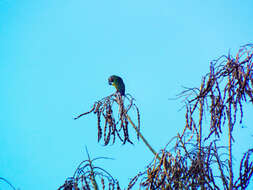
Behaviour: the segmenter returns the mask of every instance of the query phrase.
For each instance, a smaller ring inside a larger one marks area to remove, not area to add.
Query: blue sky
[[[116,159],[96,163],[105,168],[125,186],[133,176],[150,162],[153,156],[142,143],[132,139],[136,142],[134,146],[129,144],[123,146],[119,143],[106,147],[97,143],[96,119],[93,114],[74,122],[73,117],[90,109],[94,101],[110,94],[115,91],[107,82],[107,78],[113,74],[119,75],[124,79],[126,86],[126,91],[134,96],[141,113],[141,128],[144,135],[157,150],[164,147],[166,143],[184,127],[184,112],[179,110],[182,105],[179,101],[167,100],[173,97],[182,90],[182,86],[198,86],[203,75],[208,72],[210,61],[228,52],[236,53],[240,46],[253,41],[253,26],[252,22],[253,14],[253,1],[219,0],[205,1],[195,0],[191,1],[183,0],[179,1],[159,0],[112,0],[106,1],[68,0],[25,0],[21,1],[9,0],[0,0],[0,7],[0,107],[1,115],[0,124],[1,128],[0,141],[0,161],[1,165],[0,176],[6,178],[21,190],[38,189],[55,189],[64,183],[65,179],[73,174],[77,166],[82,160],[86,159],[85,146],[87,146],[92,157],[105,156]],[[252,131],[250,127],[238,137],[246,148],[250,145]],[[248,107],[244,117],[252,115],[252,107]],[[250,117],[245,125],[253,125]],[[0,183],[0,189],[7,189],[4,185]],[[236,157],[241,155],[238,150]]]

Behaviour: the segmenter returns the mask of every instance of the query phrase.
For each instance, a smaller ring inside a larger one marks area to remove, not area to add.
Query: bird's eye
[[[111,85],[113,82],[113,78],[111,77],[108,78],[108,83]]]
[[[115,81],[114,80],[112,76],[110,77],[109,77],[108,81],[111,82]]]

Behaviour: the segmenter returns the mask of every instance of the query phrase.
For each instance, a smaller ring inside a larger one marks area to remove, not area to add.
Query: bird
[[[118,76],[114,75],[113,75],[109,77],[108,80],[109,85],[111,85],[115,87],[118,93],[120,93],[121,96],[125,96],[125,85],[122,78]]]

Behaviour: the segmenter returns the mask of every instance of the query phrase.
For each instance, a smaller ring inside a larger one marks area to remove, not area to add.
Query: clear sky
[[[235,54],[240,45],[253,42],[253,0],[247,0],[191,0],[172,1],[168,0],[26,0],[19,1],[13,0],[0,0],[0,125],[1,129],[0,138],[0,176],[9,180],[16,187],[22,190],[34,190],[55,189],[64,183],[65,179],[73,174],[77,166],[81,161],[86,159],[85,146],[87,146],[92,157],[105,156],[116,159],[97,162],[97,165],[105,168],[114,176],[118,178],[122,186],[126,186],[130,178],[134,176],[152,160],[153,156],[146,147],[133,136],[130,138],[135,142],[135,146],[128,144],[124,146],[119,143],[105,147],[97,143],[97,137],[96,118],[93,114],[78,120],[73,120],[74,116],[89,110],[95,101],[114,92],[113,88],[109,86],[107,80],[110,75],[115,74],[121,76],[125,81],[127,93],[131,93],[135,98],[141,114],[141,129],[144,135],[157,150],[163,148],[168,141],[179,132],[181,132],[184,125],[184,111],[178,111],[182,105],[179,101],[173,101],[169,100],[182,90],[182,86],[199,86],[202,76],[208,72],[210,61],[230,51]],[[240,136],[243,146],[247,147],[252,144],[252,107],[248,107],[245,117],[249,116],[245,134]],[[8,189],[3,185],[0,181],[0,189]],[[242,153],[237,153],[235,157],[240,158]]]

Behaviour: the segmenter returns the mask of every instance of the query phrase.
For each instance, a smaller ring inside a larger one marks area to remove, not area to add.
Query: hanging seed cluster
[[[147,167],[146,171],[140,175],[135,176],[131,182],[130,181],[129,187],[133,187],[139,178],[140,184],[142,189],[154,189],[163,190],[186,189],[197,189],[201,187],[205,187],[205,189],[213,189],[217,188],[217,187],[211,167],[211,163],[214,163],[213,157],[210,149],[202,149],[205,150],[207,154],[203,153],[206,157],[202,156],[199,160],[198,153],[198,146],[191,145],[192,152],[187,151],[185,153],[184,148],[189,146],[183,143],[183,146],[176,147],[177,151],[174,156],[164,148],[161,152],[161,159],[155,159],[153,163]]]
[[[132,142],[129,137],[128,126],[129,122],[128,121],[128,113],[132,108],[136,112],[136,116],[138,121],[138,129],[140,132],[140,114],[138,108],[134,103],[134,99],[131,95],[127,94],[127,95],[122,97],[119,93],[115,93],[106,97],[94,103],[94,104],[91,110],[78,116],[74,119],[77,119],[85,115],[92,113],[96,114],[97,118],[98,138],[98,143],[103,137],[104,141],[104,145],[108,145],[112,139],[112,143],[115,143],[116,136],[124,145],[127,141],[132,144]],[[138,132],[137,135],[138,138]]]
[[[128,185],[128,189],[136,189],[136,184],[140,184],[140,189],[144,189],[151,190],[155,189],[160,190],[189,189],[195,189],[216,190],[229,189],[229,172],[227,160],[226,158],[222,156],[227,147],[217,147],[216,143],[214,140],[210,145],[202,148],[200,157],[198,144],[195,145],[191,144],[179,143],[175,148],[177,152],[174,155],[167,151],[166,148],[161,151],[160,155],[161,159],[155,159],[147,168],[145,172],[140,173],[133,178]],[[241,161],[239,175],[238,179],[233,183],[233,189],[246,189],[251,179],[253,172],[253,149],[249,149],[244,155]]]
[[[80,188],[78,188],[78,185],[72,177],[71,177],[67,179],[66,179],[65,183],[61,186],[57,189],[59,190],[80,190]]]
[[[240,166],[240,170],[239,177],[235,183],[235,188],[237,189],[241,188],[242,189],[246,189],[249,184],[250,181],[253,174],[253,149],[249,149],[244,155],[241,161]]]
[[[221,57],[218,59],[211,62],[210,67],[210,72],[205,76],[203,78],[200,88],[188,88],[179,95],[179,97],[185,97],[186,107],[186,116],[185,114],[186,121],[185,132],[188,129],[193,132],[197,133],[199,141],[203,135],[201,134],[202,122],[205,110],[209,113],[210,127],[209,133],[206,135],[205,140],[209,139],[213,135],[219,138],[223,131],[222,125],[224,127],[226,120],[232,132],[237,120],[238,114],[240,115],[240,123],[242,122],[243,114],[243,102],[249,102],[253,103],[253,45],[246,45],[240,49],[235,57],[230,55]],[[194,120],[194,114],[198,116],[198,121]]]
[[[101,158],[96,158],[92,160],[89,159],[82,162],[80,164],[76,170],[73,176],[73,177],[68,178],[65,182],[58,190],[96,190],[100,189],[107,190],[120,190],[120,187],[118,181],[116,180],[104,169],[93,165],[93,162],[99,159],[107,159],[103,157],[99,157]]]

